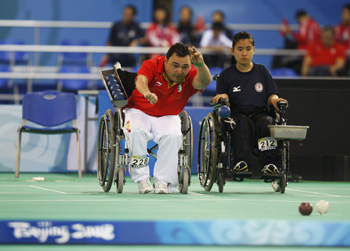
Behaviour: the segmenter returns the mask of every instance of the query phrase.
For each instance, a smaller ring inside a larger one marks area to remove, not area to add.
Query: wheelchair
[[[98,181],[104,192],[109,192],[114,181],[117,193],[122,193],[125,182],[126,171],[129,165],[129,148],[122,129],[124,122],[124,114],[121,108],[127,104],[128,99],[135,87],[134,81],[137,73],[128,72],[122,69],[120,64],[116,63],[111,69],[100,71],[104,85],[106,89],[114,108],[114,113],[110,108],[102,115],[99,121],[98,133],[97,162],[97,173]],[[191,178],[193,154],[193,139],[192,122],[191,118],[186,111],[182,111],[179,115],[181,120],[182,144],[179,151],[178,158],[178,171],[179,183],[178,188],[180,193],[187,194],[191,182]],[[108,79],[110,76],[114,76],[118,85],[120,85],[122,92],[121,98],[116,95],[113,87],[109,86]],[[157,144],[147,150],[149,154],[156,159],[157,157],[154,151],[158,148]]]
[[[230,132],[235,128],[236,123],[230,116],[220,116],[220,108],[225,106],[226,100],[222,100],[217,104],[210,103],[214,106],[213,111],[203,118],[200,127],[198,149],[198,159],[197,166],[200,185],[207,191],[211,190],[214,183],[217,183],[219,192],[222,194],[226,181],[231,179],[240,182],[252,176],[252,172],[237,172],[231,169],[234,162],[233,152],[231,149],[231,136]],[[271,135],[271,137],[277,139],[278,145],[278,164],[279,174],[262,175],[260,178],[267,183],[271,182],[273,190],[276,192],[285,193],[290,166],[290,140],[301,140],[305,139],[308,126],[287,126],[286,120],[283,116],[287,103],[285,102],[279,102],[279,112],[275,111],[276,115],[276,125],[268,125]],[[226,106],[228,110],[230,109]]]

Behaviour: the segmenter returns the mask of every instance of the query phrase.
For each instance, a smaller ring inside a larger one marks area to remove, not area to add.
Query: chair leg
[[[77,138],[77,147],[78,163],[78,173],[80,179],[82,176],[81,158],[80,140],[80,131],[78,128],[76,132]]]
[[[21,144],[21,127],[19,127],[18,130],[18,135],[17,148],[16,165],[15,174],[15,178],[18,178],[19,176],[20,160]]]

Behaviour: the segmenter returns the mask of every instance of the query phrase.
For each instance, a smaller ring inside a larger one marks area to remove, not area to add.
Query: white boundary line
[[[45,188],[34,186],[30,185],[29,187],[30,187],[43,190],[50,191],[62,194],[67,194],[67,193],[55,190],[53,190]]]
[[[308,193],[320,195],[323,195],[331,197],[335,197],[342,198],[350,197],[350,196],[333,195],[331,194],[321,193],[308,191],[295,189],[291,189],[289,188],[288,190],[299,192]]]

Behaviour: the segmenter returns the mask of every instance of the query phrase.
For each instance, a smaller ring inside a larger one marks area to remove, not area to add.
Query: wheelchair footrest
[[[229,170],[228,172],[228,176],[232,177],[234,181],[236,181],[240,182],[244,180],[244,178],[250,178],[252,176],[252,172],[237,172],[233,170]]]
[[[277,174],[265,174],[261,175],[260,179],[264,179],[264,182],[269,183],[274,181],[277,180],[281,179],[283,176],[283,174],[281,173]]]

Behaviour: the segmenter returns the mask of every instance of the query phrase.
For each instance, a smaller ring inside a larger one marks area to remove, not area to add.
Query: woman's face
[[[251,62],[254,54],[255,48],[252,44],[251,40],[249,39],[241,39],[236,43],[234,48],[231,48],[232,55],[234,56],[238,64],[245,66],[249,64],[249,66]]]
[[[161,24],[163,24],[165,22],[167,13],[166,12],[165,10],[159,9],[157,10],[156,10],[154,14],[154,18],[156,22],[156,23]]]

